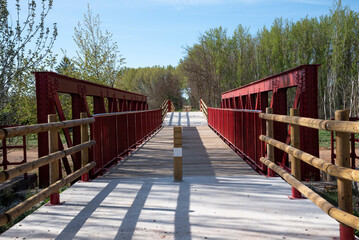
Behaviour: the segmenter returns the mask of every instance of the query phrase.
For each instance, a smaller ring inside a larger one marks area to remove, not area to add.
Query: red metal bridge
[[[304,65],[227,92],[222,94],[222,108],[210,108],[201,100],[201,113],[186,112],[176,112],[171,101],[165,101],[158,109],[148,110],[146,96],[120,90],[48,72],[35,72],[36,80],[38,125],[0,128],[1,139],[38,133],[39,159],[5,171],[0,172],[0,183],[39,167],[39,184],[46,189],[0,216],[0,224],[10,223],[35,204],[49,196],[51,205],[42,208],[2,235],[6,238],[15,238],[98,239],[255,239],[263,238],[276,239],[325,239],[338,236],[342,239],[353,239],[353,229],[359,228],[359,219],[352,215],[351,181],[358,181],[359,175],[355,169],[350,169],[349,146],[349,133],[359,132],[359,126],[339,114],[336,120],[318,120],[317,85],[317,65]],[[300,181],[320,181],[320,169],[338,178],[339,207],[333,206],[306,186]],[[319,159],[318,129],[337,132],[337,165],[326,163]],[[183,181],[173,182],[171,176],[174,172],[183,176]],[[173,131],[173,126],[184,126],[180,138]],[[59,188],[70,183],[74,185],[59,196]],[[70,110],[64,106],[65,99],[72,101]],[[291,116],[287,116],[291,107],[298,110]],[[292,193],[293,201],[287,198],[288,191]],[[183,167],[173,170],[173,158],[176,166]],[[289,185],[275,176],[281,176]],[[33,230],[34,224],[40,227]],[[81,177],[82,181],[74,184]],[[333,219],[340,222],[340,226]]]

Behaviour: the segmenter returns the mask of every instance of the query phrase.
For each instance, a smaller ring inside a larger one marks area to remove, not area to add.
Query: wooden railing
[[[165,101],[161,104],[160,108],[162,109],[162,122],[166,116],[167,113],[169,112],[173,112],[175,111],[175,107],[172,101],[170,100],[163,100]]]
[[[201,98],[200,100],[200,109],[204,114],[206,117],[207,119],[208,117],[208,111],[207,106],[203,100]]]
[[[352,198],[352,181],[359,182],[359,171],[350,168],[350,150],[349,137],[351,133],[359,133],[359,122],[349,122],[349,113],[345,110],[336,111],[335,116],[335,120],[326,120],[298,117],[298,113],[297,109],[291,109],[291,116],[278,115],[272,114],[272,108],[267,108],[265,113],[260,113],[259,117],[267,121],[267,128],[266,136],[262,135],[258,138],[267,143],[267,158],[263,157],[259,160],[270,169],[279,175],[295,188],[293,192],[293,197],[298,197],[298,191],[310,200],[331,217],[340,222],[340,239],[354,239],[353,228],[359,229],[359,218],[353,215]],[[336,165],[307,153],[298,149],[300,136],[299,135],[299,127],[305,127],[329,131],[336,131],[336,148],[337,156]],[[338,209],[305,185],[300,182],[301,177],[300,161],[303,161],[323,171],[332,176],[337,177],[338,197]],[[291,130],[291,146],[276,140],[273,137],[273,121],[290,124]],[[279,148],[290,155],[292,174],[288,173],[274,163],[274,151],[273,147]]]
[[[44,189],[6,212],[0,216],[0,225],[6,224],[12,221],[41,201],[50,196],[50,200],[51,204],[59,204],[59,190],[64,186],[72,182],[82,176],[82,180],[88,180],[88,172],[97,164],[94,162],[88,162],[88,148],[95,144],[95,140],[89,140],[88,133],[88,124],[92,123],[96,120],[93,118],[87,118],[87,113],[81,113],[81,119],[60,122],[56,122],[57,118],[56,115],[49,115],[48,118],[49,122],[48,123],[26,126],[15,127],[0,129],[0,140],[7,138],[43,132],[49,132],[49,144],[50,154],[49,154],[38,159],[21,165],[15,168],[5,170],[0,172],[0,183],[38,168],[45,165],[50,164],[50,186]],[[58,130],[65,128],[74,127],[77,126],[81,126],[81,144],[69,148],[58,152]],[[59,160],[64,157],[80,151],[82,152],[82,167],[76,171],[63,178],[60,178],[60,167]]]

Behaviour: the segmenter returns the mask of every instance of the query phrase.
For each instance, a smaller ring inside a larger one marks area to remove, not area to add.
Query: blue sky
[[[253,35],[266,24],[268,28],[276,17],[282,17],[293,21],[298,20],[306,16],[314,17],[329,13],[333,0],[200,0],[55,0],[53,8],[49,14],[47,22],[57,22],[59,35],[54,47],[53,51],[59,55],[58,60],[63,56],[61,49],[65,49],[69,57],[75,56],[77,47],[73,40],[74,27],[83,19],[83,15],[87,10],[88,3],[94,14],[99,14],[102,24],[102,29],[106,29],[113,34],[113,40],[117,42],[120,52],[126,59],[126,67],[142,67],[158,65],[162,66],[169,65],[176,66],[181,58],[185,55],[184,47],[196,43],[200,34],[211,28],[222,26],[231,34],[239,24],[248,27]],[[352,10],[359,11],[359,0],[343,0],[343,5],[349,5]],[[27,2],[22,0],[23,4]]]

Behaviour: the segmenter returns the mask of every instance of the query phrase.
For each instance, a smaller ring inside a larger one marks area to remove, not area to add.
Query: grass
[[[331,145],[331,132],[322,130],[319,130],[319,147],[324,147],[329,148]]]
[[[319,130],[319,147],[331,148],[331,132],[329,131]],[[359,134],[355,134],[355,138],[358,139],[359,139]],[[355,145],[357,147],[359,147],[359,142],[356,142]],[[334,139],[335,137],[335,132],[334,134]],[[334,142],[334,146],[335,148],[335,144]]]

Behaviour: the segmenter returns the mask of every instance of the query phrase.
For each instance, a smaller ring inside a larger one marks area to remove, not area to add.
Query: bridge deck
[[[222,141],[218,137],[208,126],[196,126],[192,127],[183,127],[183,172],[184,176],[219,176],[241,174],[239,175],[257,174],[242,160]],[[153,139],[138,149],[130,156],[109,171],[110,172],[102,177],[106,178],[132,178],[155,177],[169,177],[173,176],[173,127],[164,127]]]
[[[102,177],[87,183],[77,183],[61,194],[62,206],[44,206],[2,235],[0,239],[155,239],[328,239],[338,235],[338,223],[330,218],[308,200],[289,200],[287,196],[291,193],[291,187],[280,178],[266,178],[255,173],[226,145],[206,126],[194,126],[183,128],[184,181],[179,183],[173,182],[172,171],[172,127],[165,127],[128,157]]]

